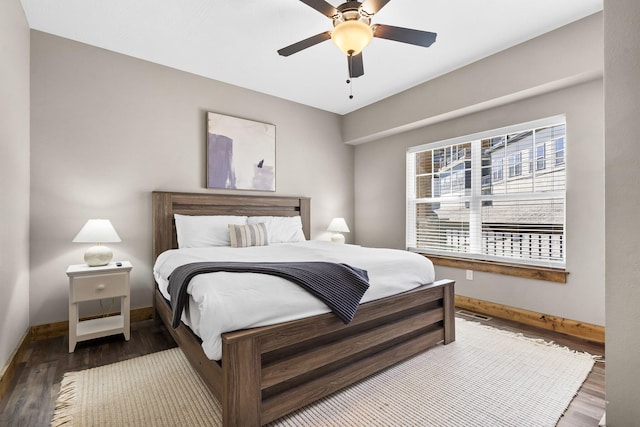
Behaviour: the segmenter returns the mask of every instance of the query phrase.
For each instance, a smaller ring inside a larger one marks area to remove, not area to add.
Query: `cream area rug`
[[[446,346],[441,345],[353,385],[274,422],[272,426],[430,426],[445,427],[478,426],[555,426],[593,366],[594,356],[468,321],[456,319],[456,341]],[[65,374],[51,426],[221,426],[220,406],[188,362],[182,352],[177,348],[101,367]]]

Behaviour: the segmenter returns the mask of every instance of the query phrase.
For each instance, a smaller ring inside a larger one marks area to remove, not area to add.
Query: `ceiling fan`
[[[435,42],[437,33],[380,24],[371,25],[371,18],[391,0],[380,0],[348,1],[336,7],[323,0],[299,0],[333,20],[333,31],[327,31],[313,36],[278,50],[279,55],[288,56],[327,40],[331,39],[348,57],[349,78],[356,78],[362,76],[364,72],[362,53],[363,48],[375,37],[421,46],[428,47]]]

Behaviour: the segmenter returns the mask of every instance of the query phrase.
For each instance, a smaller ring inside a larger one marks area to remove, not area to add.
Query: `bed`
[[[223,422],[225,426],[256,426],[263,425],[383,369],[440,343],[447,344],[455,340],[454,317],[454,281],[442,280],[425,284],[406,292],[361,304],[351,322],[346,324],[331,312],[281,323],[224,333],[221,338],[221,360],[211,360],[202,349],[202,340],[183,322],[175,329],[171,327],[172,317],[171,307],[157,286],[154,299],[156,311],[193,366],[222,405]],[[164,252],[178,247],[173,214],[194,215],[300,216],[306,239],[310,237],[310,199],[298,197],[250,196],[202,193],[153,192],[153,252],[154,260]]]

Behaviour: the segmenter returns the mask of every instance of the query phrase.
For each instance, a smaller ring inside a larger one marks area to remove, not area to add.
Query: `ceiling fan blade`
[[[327,40],[331,38],[331,33],[328,31],[326,31],[303,40],[283,48],[277,51],[281,56],[288,56],[310,47]]]
[[[331,18],[338,13],[337,9],[330,4],[323,0],[299,0],[302,2],[323,14]]]
[[[379,24],[373,25],[374,31],[374,37],[382,38],[395,41],[426,47],[428,47],[435,42],[437,34],[432,32],[418,30]]]
[[[348,61],[349,74],[350,78],[356,78],[362,76],[364,73],[363,60],[362,56],[362,52],[356,55],[351,55],[347,57]]]
[[[372,15],[376,13],[386,5],[390,0],[365,0],[362,5],[362,9],[369,14]]]

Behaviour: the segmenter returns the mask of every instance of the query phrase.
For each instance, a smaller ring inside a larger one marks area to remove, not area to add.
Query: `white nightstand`
[[[105,266],[95,267],[90,267],[85,264],[69,266],[66,273],[69,278],[69,353],[73,352],[77,342],[100,337],[123,333],[126,340],[130,340],[130,272],[133,266],[127,261],[121,261],[119,267],[116,262],[112,262]],[[79,321],[78,303],[116,297],[120,297],[120,315],[92,319],[83,321]]]

